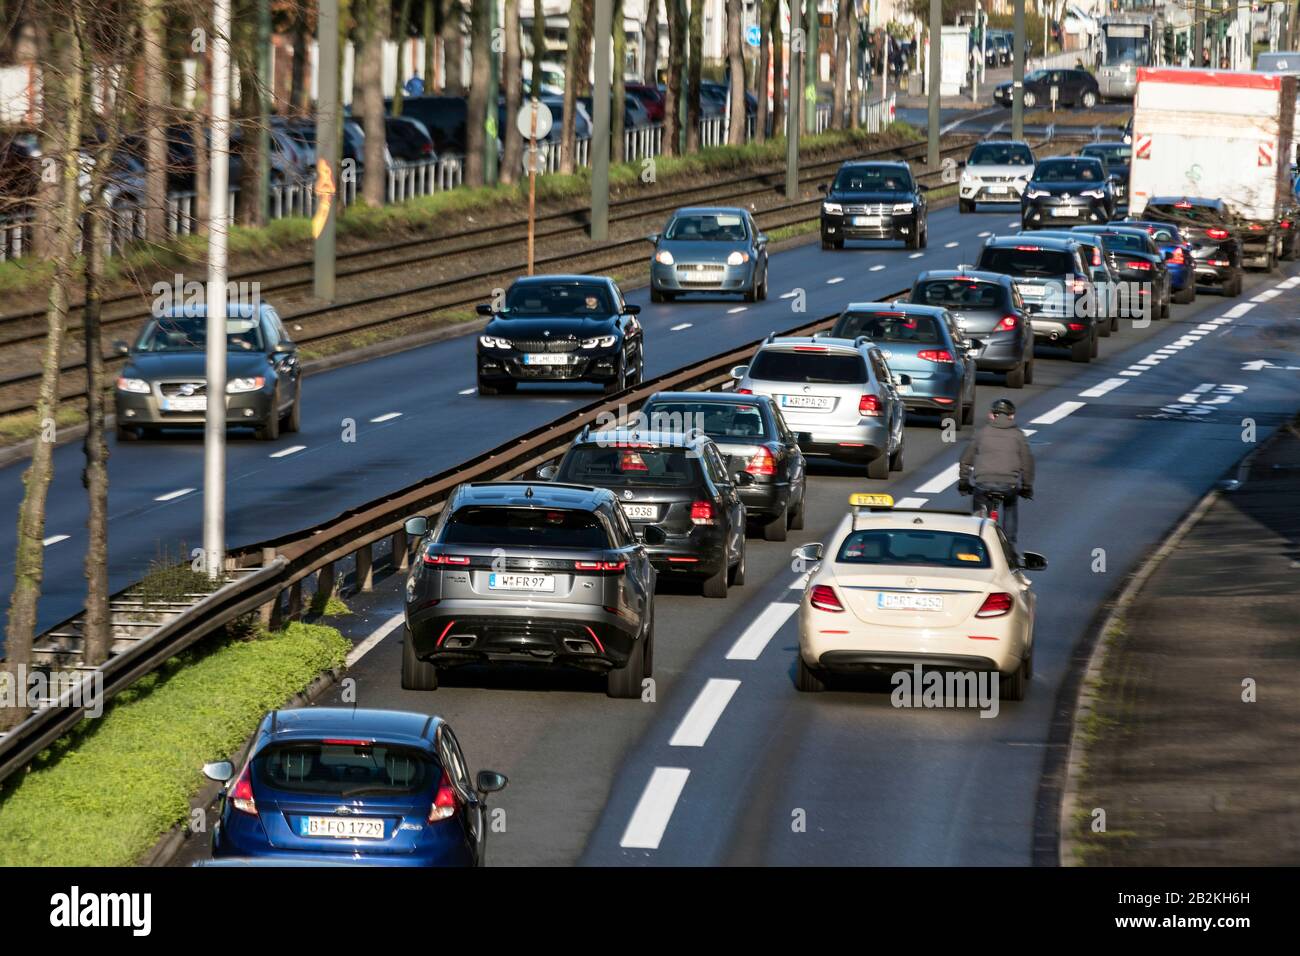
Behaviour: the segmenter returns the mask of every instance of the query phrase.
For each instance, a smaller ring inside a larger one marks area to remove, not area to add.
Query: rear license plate
[[[1038,297],[1042,297],[1047,291],[1045,286],[1037,285],[1021,285],[1019,288],[1022,296]]]
[[[382,819],[362,818],[313,817],[300,818],[299,825],[299,837],[328,837],[340,839],[365,839],[378,840],[384,838],[384,824]]]
[[[567,356],[563,354],[526,354],[524,357],[524,364],[529,365],[539,365],[554,366],[567,364]]]
[[[899,394],[907,395],[912,394],[912,386],[900,384],[896,386],[896,388]]]
[[[658,507],[654,505],[636,504],[623,504],[622,506],[624,511],[630,519],[641,520],[654,520],[657,516]]]
[[[831,399],[827,397],[815,396],[781,395],[780,400],[781,407],[809,409],[828,409],[831,404]]]
[[[163,399],[163,411],[188,412],[206,411],[206,396],[194,396]]]
[[[555,581],[553,575],[543,574],[515,573],[494,573],[489,574],[488,586],[490,590],[523,590],[553,592],[555,588]]]
[[[1075,207],[1058,207],[1052,209],[1052,215],[1055,217],[1077,217],[1079,213],[1079,209]]]
[[[991,185],[987,187],[990,194],[1006,194],[1008,190],[1007,185]]]
[[[878,608],[895,610],[939,611],[943,610],[943,597],[936,595],[904,594],[895,593],[878,593]]]
[[[862,227],[879,227],[882,223],[882,216],[854,216],[852,219],[852,225]]]

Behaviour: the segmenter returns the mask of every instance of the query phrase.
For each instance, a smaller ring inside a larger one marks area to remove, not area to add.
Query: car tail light
[[[626,561],[585,561],[579,560],[574,562],[575,570],[588,571],[623,571],[626,567]]]
[[[374,741],[356,738],[326,738],[321,742],[327,745],[340,746],[360,746],[365,747],[371,745]]]
[[[1017,251],[1030,251],[1034,252],[1041,251],[1041,247],[1034,246],[1030,245],[1018,245],[1016,248]]]
[[[995,327],[993,331],[1009,331],[1018,328],[1018,316],[1008,314],[1002,317]]]
[[[881,413],[881,407],[879,399],[874,394],[865,394],[860,398],[859,407],[859,414],[865,417],[879,417]]]
[[[1009,613],[1013,606],[1013,599],[1011,594],[1004,592],[994,592],[989,594],[975,614],[976,618],[986,618],[1002,616]]]
[[[1151,271],[1153,267],[1149,262],[1138,260],[1133,260],[1128,263],[1128,266],[1133,269],[1140,271]]]
[[[750,395],[754,394],[752,390],[743,388],[735,388],[735,394],[741,394]]]
[[[820,610],[832,612],[843,612],[844,608],[834,589],[827,585],[816,585],[811,589],[810,600],[811,606]]]
[[[745,469],[750,474],[761,476],[774,476],[776,469],[775,458],[767,447],[760,447],[758,451],[748,462]]]
[[[424,564],[434,566],[447,565],[466,566],[470,564],[471,559],[467,556],[447,555],[426,553],[423,557]]]
[[[708,501],[697,501],[692,503],[690,513],[690,518],[693,524],[700,525],[710,525],[714,524],[714,509],[712,503]]]
[[[445,820],[455,815],[457,810],[456,801],[456,795],[446,771],[444,769],[428,818],[429,824]]]
[[[1290,220],[1283,219],[1285,220],[1281,220],[1279,224],[1281,228],[1285,230],[1289,230],[1292,224]]]
[[[1230,265],[1230,261],[1226,260],[1212,259],[1207,261],[1211,266],[1220,267],[1226,267]]]
[[[1182,209],[1191,209],[1193,205],[1190,201],[1179,201],[1174,204],[1175,208]]]
[[[1102,266],[1102,259],[1101,248],[1094,245],[1092,255],[1092,266]]]
[[[1182,247],[1176,247],[1172,252],[1168,261],[1172,264],[1180,265],[1185,264],[1185,256]]]
[[[1218,240],[1226,239],[1229,237],[1229,233],[1226,229],[1210,228],[1206,230],[1207,237]]]
[[[924,349],[917,352],[917,357],[923,360],[939,363],[953,363],[953,358],[950,352],[945,349]]]
[[[234,808],[240,812],[254,816],[258,815],[251,783],[251,761],[246,763],[230,793],[230,800]]]

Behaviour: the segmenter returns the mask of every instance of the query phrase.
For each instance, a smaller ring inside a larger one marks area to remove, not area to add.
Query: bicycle
[[[961,493],[973,495],[973,513],[983,518],[989,518],[1006,531],[1006,502],[1008,498],[1018,496],[1021,489],[1019,485],[984,485],[971,483],[968,490]],[[1014,543],[1016,536],[1012,533],[1007,533],[1008,538]]]

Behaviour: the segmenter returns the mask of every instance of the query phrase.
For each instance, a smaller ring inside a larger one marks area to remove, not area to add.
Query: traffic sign
[[[762,33],[759,25],[755,24],[747,27],[745,33],[745,38],[748,45],[752,47],[757,47],[761,46],[762,40]]]
[[[523,167],[525,173],[531,172],[538,174],[545,173],[545,164],[547,153],[547,143],[538,141],[534,147],[525,144],[523,151]]]
[[[538,100],[530,100],[522,105],[516,119],[516,125],[522,137],[526,140],[532,135],[539,139],[544,139],[552,129],[553,123],[552,113],[545,103]],[[534,131],[533,122],[534,111],[536,125]]]

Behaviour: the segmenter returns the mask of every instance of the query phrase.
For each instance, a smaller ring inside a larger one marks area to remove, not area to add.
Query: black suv
[[[597,486],[615,493],[638,538],[642,540],[657,571],[676,577],[702,579],[706,597],[725,598],[729,584],[744,584],[746,511],[738,489],[755,481],[752,475],[743,471],[728,473],[725,460],[712,440],[700,434],[657,433],[626,429],[594,432],[584,428],[558,465],[541,469],[542,478]]]
[[[1033,382],[1034,333],[1020,296],[1011,277],[1000,273],[964,270],[932,270],[921,273],[915,281],[908,302],[946,308],[964,333],[981,341],[984,345],[975,352],[976,370],[1004,373],[1007,387],[1018,389]]]
[[[1030,317],[1036,342],[1070,347],[1072,362],[1090,362],[1098,353],[1098,341],[1101,323],[1096,291],[1079,243],[1064,239],[1018,236],[991,237],[983,247],[977,269],[1010,275]]]
[[[873,162],[851,161],[842,165],[832,184],[818,187],[825,195],[820,215],[822,249],[842,249],[846,240],[896,240],[905,242],[909,249],[925,248],[928,241],[926,187],[915,182],[906,162]]]
[[[1113,191],[1101,160],[1094,157],[1053,157],[1039,160],[1022,196],[1022,228],[1029,229],[1053,226],[1104,223],[1113,218],[1115,208]]]
[[[1218,287],[1224,295],[1235,297],[1241,295],[1243,283],[1242,245],[1233,216],[1221,199],[1192,197],[1156,197],[1149,200],[1140,214],[1145,221],[1167,222],[1178,226],[1181,234],[1191,244],[1196,284]]]
[[[577,275],[521,277],[510,286],[501,305],[479,304],[478,314],[492,317],[477,341],[478,391],[482,396],[514,391],[519,382],[598,382],[610,395],[641,381],[644,371],[643,333],[637,318],[641,306],[626,303],[617,284],[611,278]]]
[[[1142,302],[1142,311],[1149,309],[1151,319],[1169,317],[1172,298],[1172,280],[1163,254],[1145,228],[1112,224],[1107,226],[1087,227],[1076,227],[1077,231],[1093,234],[1101,238],[1105,256],[1125,284],[1124,295],[1130,298],[1135,293]]]
[[[401,687],[420,691],[438,688],[438,669],[468,663],[522,662],[571,665],[607,673],[607,692],[611,697],[638,698],[652,669],[655,571],[613,494],[605,489],[524,482],[488,482],[459,485],[431,527],[424,516],[407,520],[407,533],[423,538],[406,583]]]
[[[639,413],[638,422],[650,431],[700,431],[713,441],[725,458],[728,473],[747,472],[755,481],[738,489],[749,517],[761,519],[765,540],[785,541],[788,529],[800,530],[803,526],[806,483],[806,464],[795,435],[769,397],[719,392],[659,392],[649,398]]]

